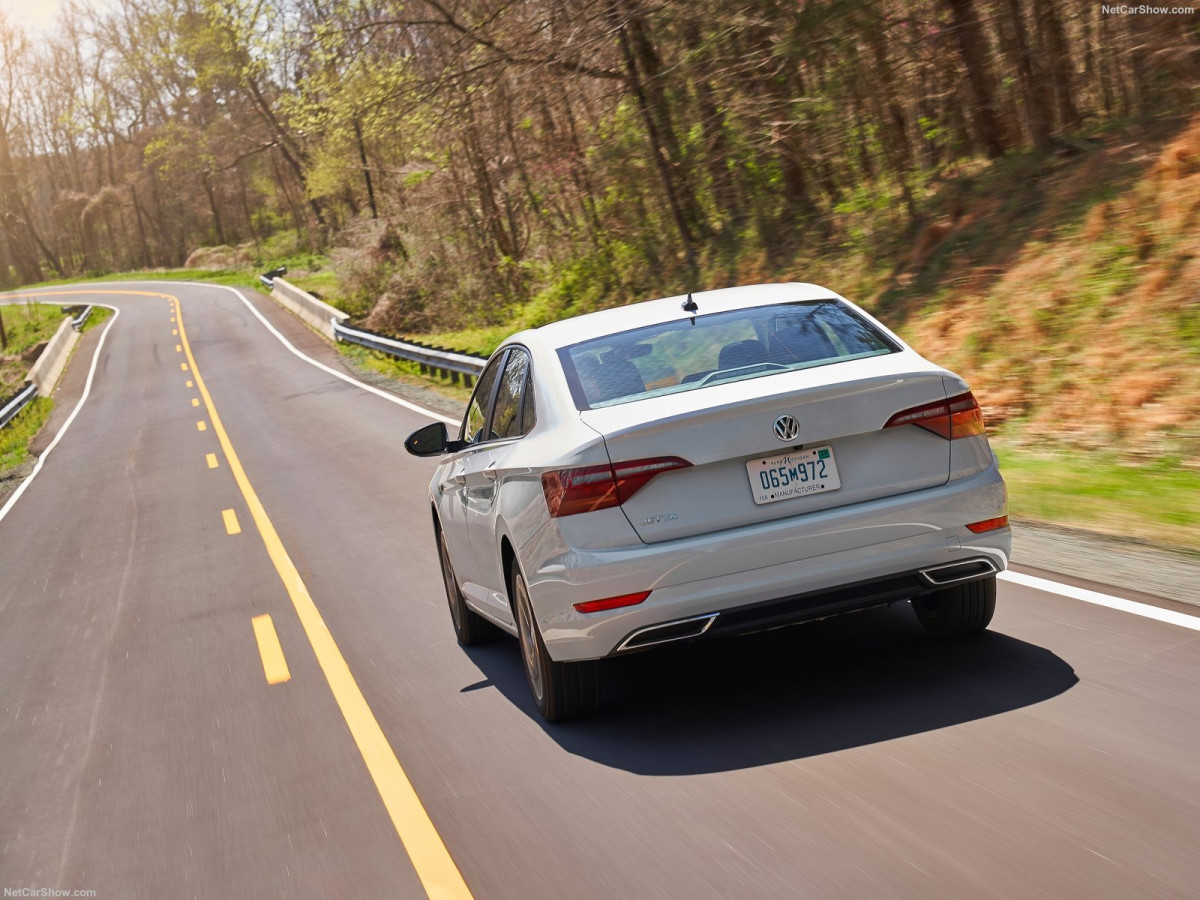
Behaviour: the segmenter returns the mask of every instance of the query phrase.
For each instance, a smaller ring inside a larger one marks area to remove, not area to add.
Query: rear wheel
[[[461,646],[471,646],[487,642],[496,638],[501,632],[496,626],[469,608],[465,602],[453,568],[443,532],[439,527],[437,535],[438,552],[448,603],[457,640]]]
[[[590,714],[598,708],[600,695],[599,688],[599,662],[595,660],[571,662],[556,662],[550,658],[534,617],[525,580],[519,570],[514,568],[511,581],[512,596],[516,614],[518,635],[526,674],[539,713],[548,721],[555,722]]]
[[[951,586],[937,592],[912,599],[912,607],[922,625],[930,635],[941,638],[959,637],[978,633],[984,630],[990,622],[995,611],[997,586],[995,576]]]

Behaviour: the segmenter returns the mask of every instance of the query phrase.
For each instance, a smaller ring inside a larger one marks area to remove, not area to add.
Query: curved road
[[[956,645],[927,641],[907,609],[898,607],[743,639],[683,646],[609,664],[603,712],[584,722],[547,727],[532,708],[513,640],[464,652],[455,645],[436,562],[424,492],[434,463],[404,455],[401,441],[429,418],[338,378],[292,353],[252,310],[313,359],[342,372],[336,353],[266,299],[212,286],[145,283],[56,289],[52,302],[105,302],[120,310],[103,337],[87,402],[0,525],[0,889],[94,891],[97,898],[378,897],[579,898],[931,898],[1196,897],[1200,878],[1200,632],[1005,581],[991,631]],[[66,376],[81,388],[101,335],[90,332]]]

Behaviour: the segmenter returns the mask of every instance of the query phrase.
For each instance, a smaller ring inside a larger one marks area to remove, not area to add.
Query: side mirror
[[[445,424],[439,421],[423,427],[412,433],[404,443],[405,449],[411,454],[422,457],[429,456],[434,456],[459,449],[461,445],[458,441],[449,441]]]

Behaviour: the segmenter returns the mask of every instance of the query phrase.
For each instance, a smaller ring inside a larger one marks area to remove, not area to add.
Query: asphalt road
[[[120,309],[105,334],[91,332],[66,375],[79,392],[101,339],[88,400],[0,525],[0,890],[94,891],[98,898],[384,897],[573,898],[1098,898],[1197,897],[1200,887],[1200,632],[1005,582],[990,632],[951,645],[926,640],[908,609],[897,607],[748,638],[678,647],[610,664],[602,713],[584,722],[548,727],[535,715],[512,639],[464,652],[455,643],[437,568],[424,491],[434,464],[404,455],[402,438],[429,419],[343,381],[293,355],[231,290],[144,283],[85,297]],[[336,353],[269,301],[252,295],[251,304],[302,351],[339,370]],[[261,652],[251,619],[269,615],[290,677]]]

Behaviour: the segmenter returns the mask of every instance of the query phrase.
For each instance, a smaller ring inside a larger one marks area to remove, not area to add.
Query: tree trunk
[[[372,219],[378,219],[378,211],[375,193],[360,122],[356,116],[353,121],[353,127],[367,193],[369,207],[371,211]]]
[[[987,44],[975,7],[974,0],[944,0],[951,9],[956,38],[960,54],[967,72],[967,77],[973,102],[973,109],[979,141],[986,153],[993,158],[1002,155],[1006,149],[1001,121],[998,114],[988,56]]]
[[[649,139],[652,162],[662,181],[667,202],[682,243],[687,264],[694,277],[697,272],[696,238],[687,213],[685,200],[673,174],[668,145],[676,145],[673,135],[664,134],[654,114],[650,97],[640,72],[628,24],[617,4],[617,0],[610,0],[609,12],[626,69],[626,83],[634,96]]]
[[[1055,3],[1050,0],[1033,0],[1039,35],[1051,90],[1060,128],[1066,132],[1076,131],[1080,126],[1080,117],[1073,98],[1073,61],[1062,23],[1055,9]]]
[[[711,183],[712,195],[720,217],[736,222],[741,220],[744,213],[730,166],[731,149],[726,131],[725,115],[717,103],[712,81],[705,72],[701,54],[703,47],[702,34],[694,18],[685,18],[684,23],[684,37],[697,61],[693,67],[693,85],[705,147],[705,166]]]
[[[1022,103],[1026,128],[1035,147],[1040,153],[1048,152],[1052,147],[1051,135],[1052,113],[1038,79],[1035,74],[1020,0],[1007,0],[1011,29],[1011,53],[1015,60],[1023,103]]]
[[[210,173],[205,172],[202,177],[202,181],[206,192],[213,218],[215,232],[218,244],[223,245],[227,243],[221,217],[216,198],[215,193],[211,184]]]

